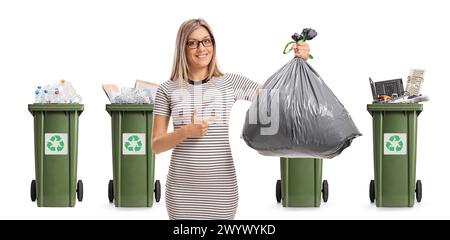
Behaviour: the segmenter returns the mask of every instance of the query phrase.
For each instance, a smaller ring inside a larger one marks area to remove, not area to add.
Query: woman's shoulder
[[[168,92],[172,90],[173,90],[174,87],[176,87],[176,81],[172,80],[168,80],[164,82],[159,85],[159,89],[163,90],[164,91]]]
[[[223,79],[228,82],[233,82],[247,80],[249,79],[245,76],[240,74],[234,73],[226,73],[223,75]]]

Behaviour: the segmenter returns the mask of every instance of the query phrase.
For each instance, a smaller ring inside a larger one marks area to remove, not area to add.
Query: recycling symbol
[[[65,144],[61,136],[57,135],[53,135],[49,140],[47,143],[47,148],[52,152],[60,152],[64,149],[65,145]]]
[[[392,152],[401,152],[404,147],[404,144],[400,137],[401,136],[396,135],[392,135],[388,140],[385,145],[388,150]]]
[[[139,152],[143,147],[143,145],[141,139],[136,135],[130,135],[127,140],[124,145],[124,146],[128,151],[133,152]]]

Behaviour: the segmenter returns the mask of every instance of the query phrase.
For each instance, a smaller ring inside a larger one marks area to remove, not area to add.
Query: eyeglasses
[[[189,40],[186,45],[187,45],[187,47],[191,49],[197,49],[200,43],[205,47],[211,47],[214,43],[214,39],[212,38],[208,38],[200,41],[198,40]]]

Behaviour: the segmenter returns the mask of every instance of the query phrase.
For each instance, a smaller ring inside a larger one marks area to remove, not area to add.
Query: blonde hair
[[[188,39],[189,35],[194,31],[201,27],[203,27],[209,32],[210,36],[213,40],[214,45],[213,50],[213,55],[211,61],[208,66],[208,74],[207,79],[211,79],[213,77],[223,76],[223,72],[219,69],[216,58],[216,46],[211,28],[205,20],[200,18],[198,19],[192,19],[184,22],[180,27],[177,35],[175,52],[174,57],[172,71],[170,79],[173,80],[178,80],[186,82],[189,78],[189,73],[190,69],[187,61],[186,50],[186,46]]]

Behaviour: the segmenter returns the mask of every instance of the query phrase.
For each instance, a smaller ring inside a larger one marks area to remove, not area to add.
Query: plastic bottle
[[[54,89],[49,89],[47,92],[47,103],[55,103],[56,99],[55,93],[53,92],[55,92]]]
[[[61,93],[59,89],[60,88],[54,88],[53,91],[53,103],[64,103],[62,94]]]
[[[64,102],[69,103],[80,103],[82,99],[81,100],[81,96],[77,94],[74,88],[71,84],[70,82],[66,81],[63,79],[64,80],[60,80],[60,88],[63,90],[66,101]]]
[[[41,86],[38,86],[36,90],[35,91],[35,103],[43,103],[43,91]]]
[[[63,79],[61,80],[60,81],[60,86],[64,91],[67,97],[69,97],[75,95],[76,95],[76,94],[75,90],[71,84]]]
[[[63,95],[60,82],[55,82],[57,83],[50,84],[45,86],[44,88],[44,92],[46,103],[63,103]]]
[[[77,94],[73,96],[68,99],[68,103],[81,103],[82,99],[80,95]]]
[[[49,103],[49,96],[48,91],[49,90],[45,89],[43,91],[42,103]]]

